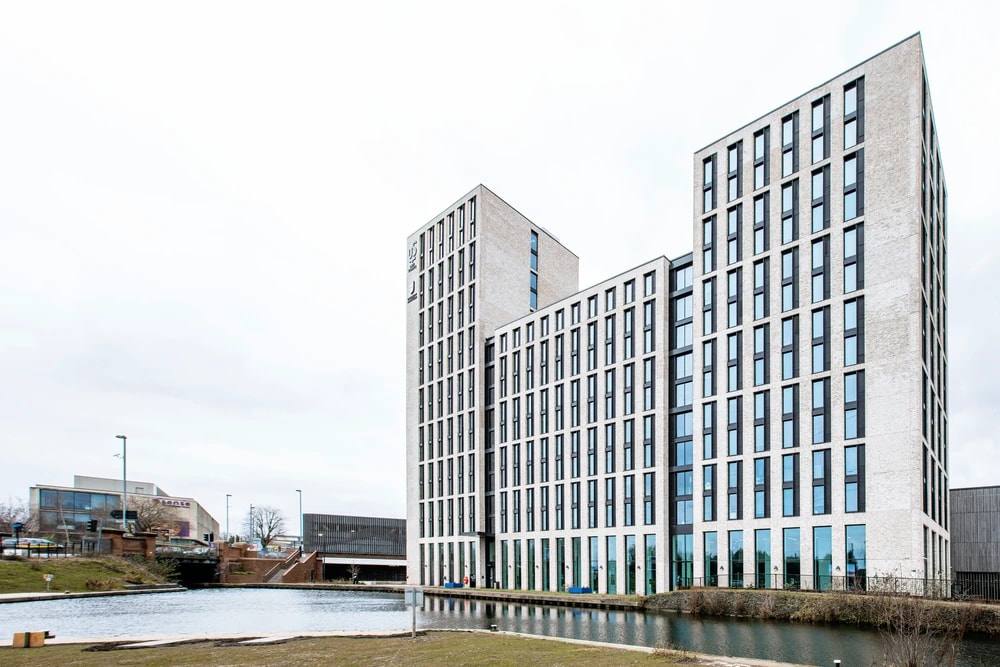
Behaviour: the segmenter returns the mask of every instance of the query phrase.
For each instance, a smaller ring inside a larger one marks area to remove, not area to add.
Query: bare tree
[[[277,536],[285,530],[284,517],[280,510],[271,506],[254,506],[244,525],[250,533],[251,539],[259,538],[263,549],[267,549]]]
[[[19,498],[15,499],[11,499],[6,503],[0,502],[0,532],[5,533],[13,533],[13,523],[21,523],[25,531],[34,530],[34,518],[31,513],[29,505]]]
[[[133,521],[136,532],[151,532],[160,533],[169,537],[180,518],[178,511],[174,507],[158,502],[156,498],[150,497],[133,497],[128,500],[129,511],[136,511],[136,517]]]

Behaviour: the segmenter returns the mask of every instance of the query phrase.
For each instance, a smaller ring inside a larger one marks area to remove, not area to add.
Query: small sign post
[[[412,619],[411,638],[415,638],[416,624],[416,610],[418,606],[422,608],[424,603],[424,592],[422,588],[418,587],[406,587],[404,590],[404,600],[406,605],[412,609]]]

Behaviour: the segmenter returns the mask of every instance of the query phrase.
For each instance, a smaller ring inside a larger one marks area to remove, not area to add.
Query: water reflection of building
[[[304,514],[304,552],[309,553],[316,552],[323,562],[323,580],[338,579],[351,580],[356,573],[358,581],[404,581],[406,577],[406,523],[404,519],[320,514]]]
[[[120,518],[112,518],[112,512],[121,512],[122,480],[76,475],[72,487],[37,485],[29,488],[29,502],[33,516],[37,518],[39,533],[45,534],[78,536],[87,532],[88,522],[95,519],[104,527],[121,527]],[[127,508],[129,512],[138,511],[140,526],[154,529],[165,537],[181,537],[201,540],[207,534],[214,536],[219,534],[219,523],[193,498],[172,496],[153,483],[128,480],[126,486],[128,494]]]

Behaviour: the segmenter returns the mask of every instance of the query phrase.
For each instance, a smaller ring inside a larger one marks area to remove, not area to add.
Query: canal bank
[[[379,592],[364,586],[328,588],[275,586],[266,588],[234,587],[191,590],[170,595],[139,595],[51,600],[0,605],[0,638],[23,630],[48,630],[61,640],[83,641],[95,637],[123,641],[136,638],[175,637],[179,635],[286,637],[332,632],[361,636],[375,632],[397,632],[410,629],[412,616],[396,586],[387,586]],[[745,617],[713,617],[684,613],[652,613],[639,610],[603,609],[564,605],[518,603],[513,592],[479,591],[495,599],[428,594],[416,614],[417,630],[430,633],[442,630],[487,630],[496,625],[499,634],[510,633],[660,649],[674,649],[702,655],[737,656],[813,665],[832,665],[833,659],[842,659],[844,665],[870,665],[882,658],[885,642],[883,634],[856,626],[777,622]],[[957,667],[975,667],[1000,663],[1000,645],[994,640],[970,638],[962,642]]]
[[[994,637],[1000,636],[1000,605],[948,600],[927,600],[904,595],[835,593],[762,589],[694,589],[644,596],[605,595],[590,593],[536,592],[481,588],[423,587],[425,595],[438,598],[587,609],[689,614],[704,617],[731,617],[797,623],[878,628],[897,623],[901,617],[917,619],[921,625],[934,632],[951,636],[972,633]],[[401,585],[324,583],[308,584],[212,584],[207,588],[258,588],[392,592],[401,594],[406,587]]]
[[[166,585],[143,585],[125,589],[106,591],[82,591],[78,592],[64,591],[57,591],[22,593],[0,593],[0,604],[9,603],[42,601],[49,600],[64,600],[69,599],[135,595],[155,593],[183,592],[189,589],[175,585],[168,584]]]

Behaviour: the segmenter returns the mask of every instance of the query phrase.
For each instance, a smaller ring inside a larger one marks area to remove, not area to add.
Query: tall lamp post
[[[233,495],[227,493],[226,496],[226,541],[229,542],[230,530],[229,515],[230,499]]]
[[[298,494],[299,506],[300,532],[300,551],[304,551],[304,525],[302,509],[302,493],[301,489],[295,489]]]
[[[115,437],[122,440],[123,446],[122,456],[123,468],[123,477],[122,512],[122,521],[123,533],[128,533],[127,524],[127,471],[126,467],[127,461],[127,435],[116,435]]]
[[[251,538],[250,542],[252,543],[254,539],[255,535],[255,527],[253,510],[253,506],[254,505],[250,504],[250,521],[251,533],[250,538]]]

